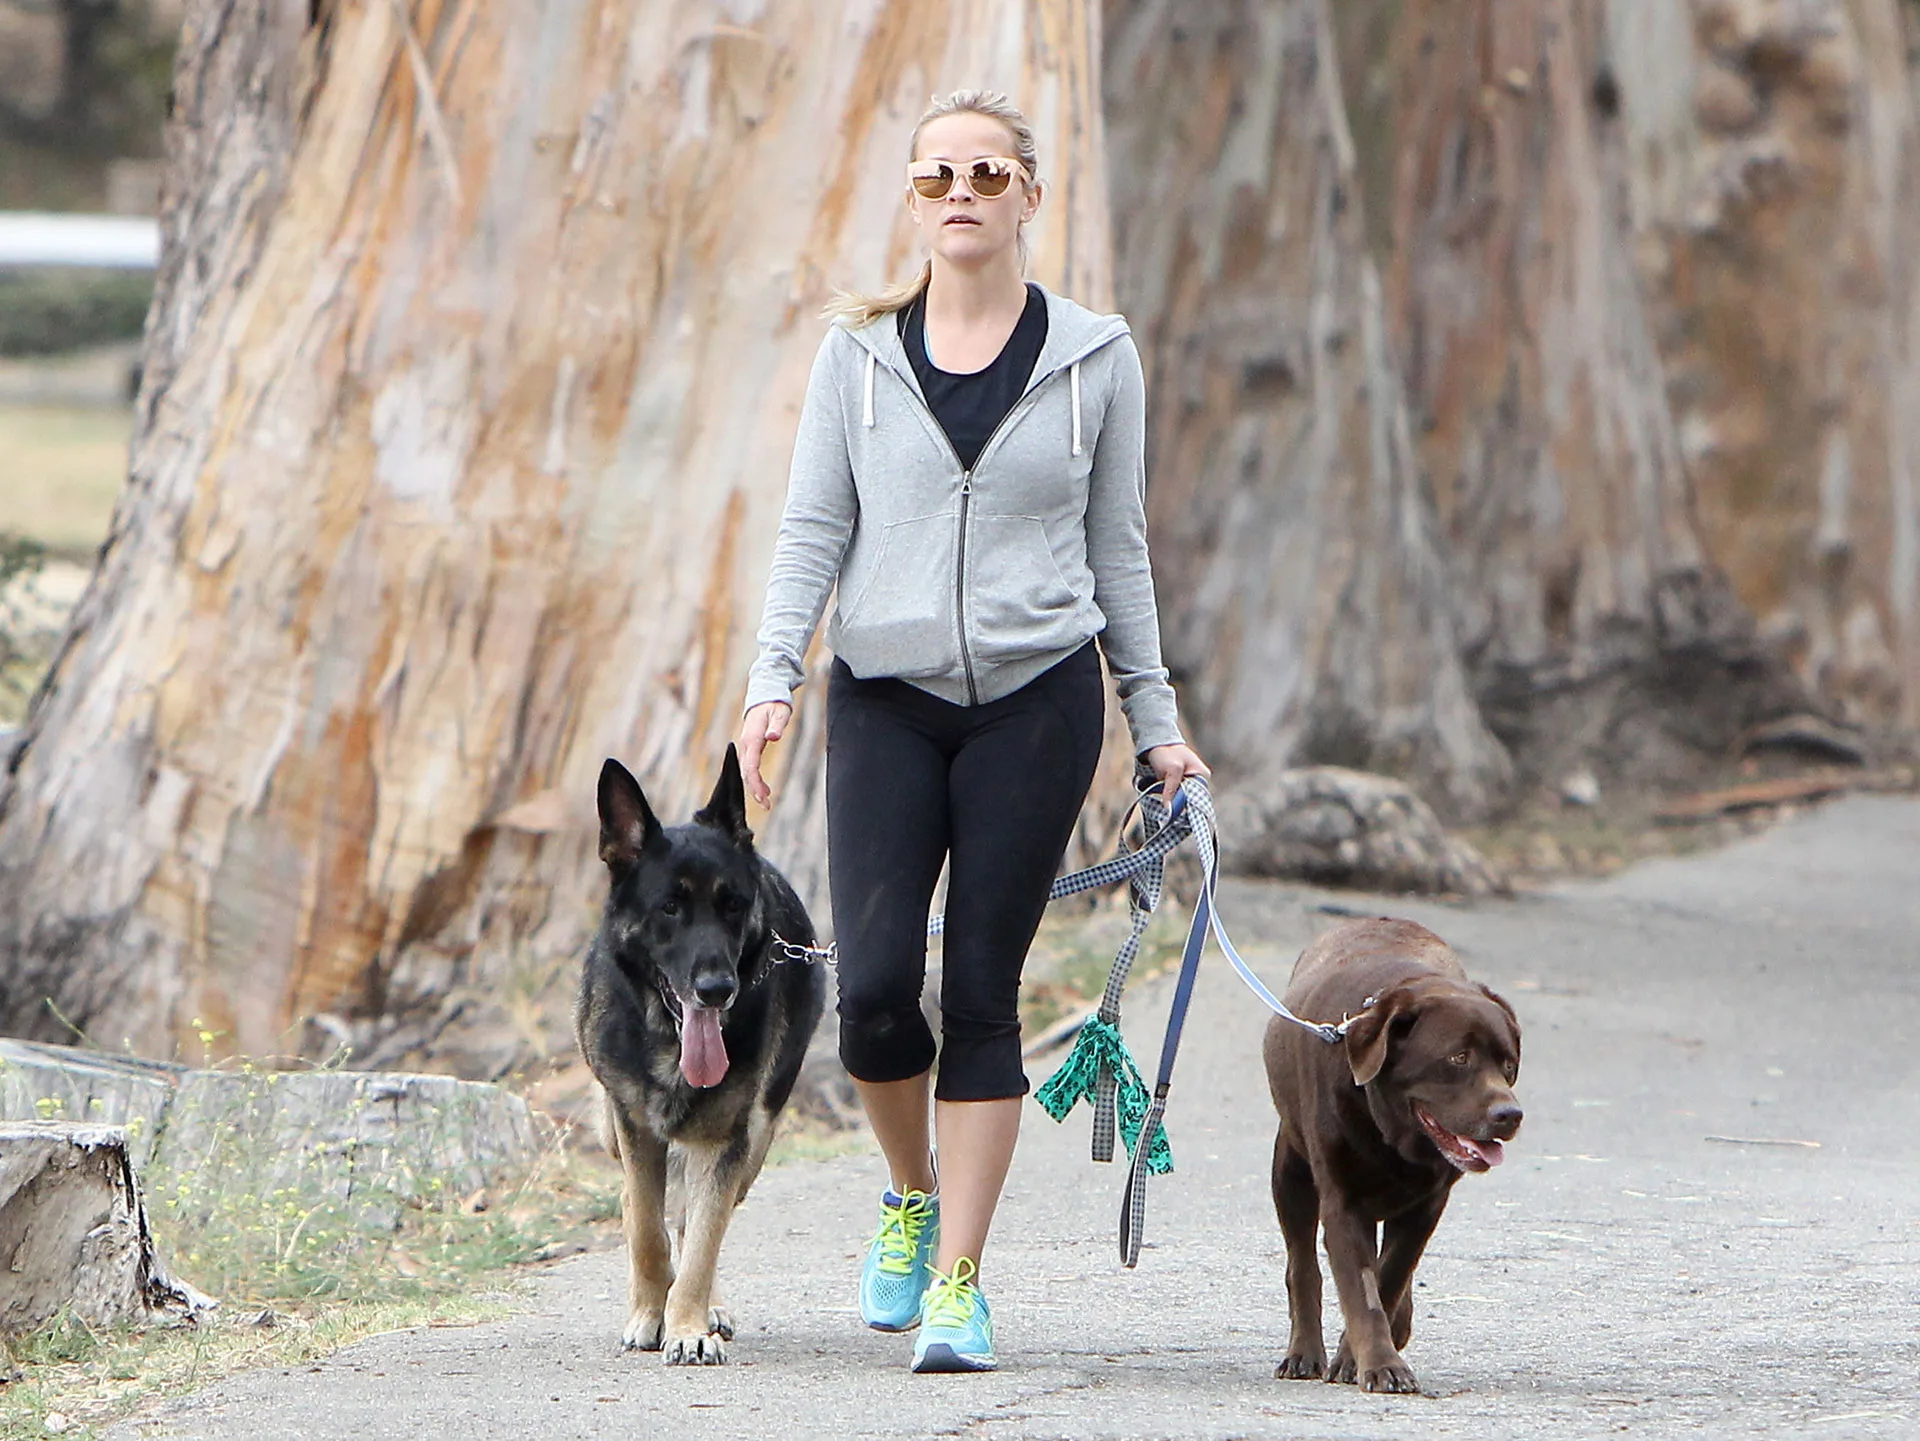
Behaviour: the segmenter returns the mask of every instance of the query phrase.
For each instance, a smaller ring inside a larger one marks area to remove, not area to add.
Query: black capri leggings
[[[828,708],[827,795],[831,897],[838,952],[840,1055],[851,1076],[871,1083],[903,1080],[924,1073],[934,1062],[935,1042],[919,1004],[925,978],[927,918],[943,860],[949,862],[941,1003],[942,1037],[935,1095],[946,1102],[1000,1099],[1025,1094],[1017,1005],[1022,967],[1098,761],[1104,730],[1104,677],[1092,642],[1009,696],[974,707],[953,704],[896,679],[860,680],[839,660],[832,665]]]

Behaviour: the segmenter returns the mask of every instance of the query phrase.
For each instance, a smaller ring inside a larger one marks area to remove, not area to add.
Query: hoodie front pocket
[[[1073,646],[1086,638],[1081,599],[1061,574],[1043,523],[1035,516],[977,515],[969,542],[967,619],[970,643],[976,655],[985,660],[1015,659]]]
[[[857,675],[909,678],[952,674],[960,667],[954,609],[956,519],[949,513],[887,523],[870,560],[856,553],[848,557],[849,601],[839,612],[833,648]]]

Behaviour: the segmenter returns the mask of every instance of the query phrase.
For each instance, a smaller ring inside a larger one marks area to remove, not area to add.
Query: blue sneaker
[[[918,1374],[989,1371],[996,1368],[989,1304],[975,1282],[978,1266],[968,1257],[958,1259],[950,1275],[929,1267],[931,1278],[923,1299],[912,1370]]]
[[[880,1226],[873,1239],[863,1267],[860,1284],[860,1309],[863,1320],[873,1329],[888,1332],[907,1332],[920,1324],[922,1295],[926,1290],[938,1236],[938,1197],[910,1189],[903,1198],[889,1191],[882,1197]]]

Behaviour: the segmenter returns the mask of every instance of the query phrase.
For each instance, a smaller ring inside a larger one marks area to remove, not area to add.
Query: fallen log
[[[1749,810],[1824,798],[1863,786],[1863,778],[1860,772],[1827,771],[1810,774],[1775,778],[1692,794],[1665,802],[1655,812],[1655,821],[1664,824],[1689,824]]]
[[[123,1127],[55,1122],[0,1123],[0,1333],[21,1334],[43,1325],[65,1310],[90,1327],[196,1317],[216,1303],[168,1273],[157,1255]]]
[[[1409,785],[1390,777],[1335,767],[1282,769],[1226,789],[1218,805],[1221,867],[1228,873],[1386,892],[1472,895],[1505,894],[1511,890],[1507,879],[1468,843],[1448,833],[1426,802]]]
[[[526,1101],[501,1087],[443,1076],[335,1070],[296,1072],[207,1070],[37,1043],[0,1039],[0,1120],[60,1119],[122,1127],[132,1166],[178,1177],[240,1165],[264,1194],[277,1187],[337,1200],[356,1216],[373,1222],[394,1218],[404,1206],[500,1184],[523,1173],[538,1156],[543,1140]]]

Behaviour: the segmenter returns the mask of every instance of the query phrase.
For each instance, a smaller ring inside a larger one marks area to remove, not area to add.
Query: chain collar
[[[837,957],[837,942],[822,947],[802,945],[788,940],[776,932],[770,932],[769,954],[774,964],[807,963],[834,965]]]

